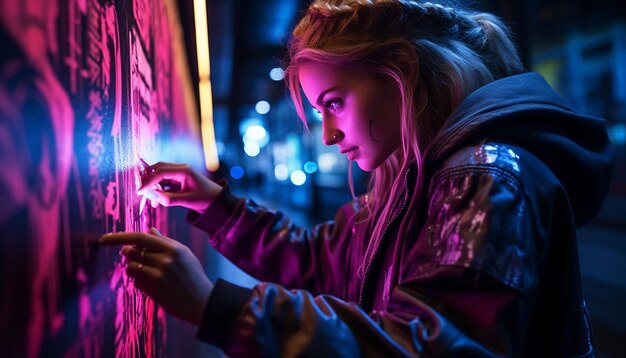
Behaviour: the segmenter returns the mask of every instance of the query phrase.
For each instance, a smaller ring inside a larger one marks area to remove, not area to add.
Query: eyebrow
[[[322,100],[325,95],[330,92],[338,89],[340,87],[338,86],[334,86],[332,87],[327,89],[321,92],[318,96],[316,100],[316,104],[321,105],[322,105]]]

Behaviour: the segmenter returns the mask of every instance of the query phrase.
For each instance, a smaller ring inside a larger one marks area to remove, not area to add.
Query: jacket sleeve
[[[315,297],[305,290],[288,290],[277,284],[262,283],[251,289],[240,287],[220,279],[216,283],[205,310],[202,323],[197,334],[198,339],[220,347],[231,357],[390,357],[433,356],[492,357],[496,355],[463,333],[434,309],[401,289],[395,293],[420,310],[420,316],[409,316],[401,313],[375,312],[368,316],[357,304],[347,302],[330,295],[320,295]]]
[[[233,196],[226,185],[220,195],[207,209],[202,215],[194,211],[190,211],[187,216],[187,221],[208,233],[211,245],[240,268],[260,281],[274,282],[290,288],[304,288],[314,293],[341,292],[345,278],[345,264],[336,257],[345,257],[352,232],[350,222],[355,212],[351,203],[345,204],[337,211],[333,220],[319,224],[311,229],[305,229],[297,226],[286,216],[280,212],[259,205],[252,200]]]
[[[496,170],[487,169],[468,172],[450,172],[448,176],[435,179],[431,197],[426,225],[417,239],[407,240],[400,282],[393,291],[386,310],[366,312],[356,304],[328,295],[315,296],[303,290],[288,290],[277,284],[263,283],[250,290],[219,280],[207,303],[198,338],[220,347],[233,356],[456,356],[473,356],[520,355],[519,341],[523,339],[524,317],[527,306],[523,298],[532,283],[523,279],[532,279],[535,269],[527,255],[532,255],[532,240],[526,202],[518,185],[508,176]]]

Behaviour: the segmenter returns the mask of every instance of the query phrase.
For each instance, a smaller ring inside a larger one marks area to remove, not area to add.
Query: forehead
[[[353,69],[314,62],[304,62],[298,66],[298,72],[300,83],[305,94],[309,100],[315,100],[320,93],[332,88],[343,89],[347,89],[370,79],[368,75]]]
[[[345,82],[347,78],[346,70],[335,66],[313,62],[304,62],[299,66],[298,71],[301,84],[305,91],[308,89],[312,90],[337,82]]]

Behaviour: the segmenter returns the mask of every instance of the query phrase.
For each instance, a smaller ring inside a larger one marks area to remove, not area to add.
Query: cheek
[[[397,142],[400,137],[400,127],[399,108],[392,102],[388,102],[384,103],[379,99],[379,105],[372,106],[368,113],[367,111],[368,121],[366,128],[369,134],[369,121],[372,120],[372,132],[375,137],[387,141]]]
[[[366,115],[375,122],[381,122],[385,124],[385,126],[393,125],[390,121],[398,122],[398,115],[400,104],[400,100],[395,96],[393,91],[388,90],[372,91],[368,97],[367,104],[363,110]]]
[[[400,113],[400,100],[395,97],[387,98],[387,104],[383,110],[385,118],[386,126],[393,137],[397,139],[400,135],[401,122]]]

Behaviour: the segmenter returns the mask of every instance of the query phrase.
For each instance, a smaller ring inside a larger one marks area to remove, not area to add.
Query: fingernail
[[[158,229],[154,227],[152,229],[157,235],[162,236],[162,235]]]
[[[98,239],[95,241],[100,244],[104,242],[109,237],[114,233],[107,233],[103,235]]]
[[[143,194],[141,194],[151,200],[155,200],[155,202],[158,198],[158,194],[157,194],[153,191],[149,190],[145,190]]]

